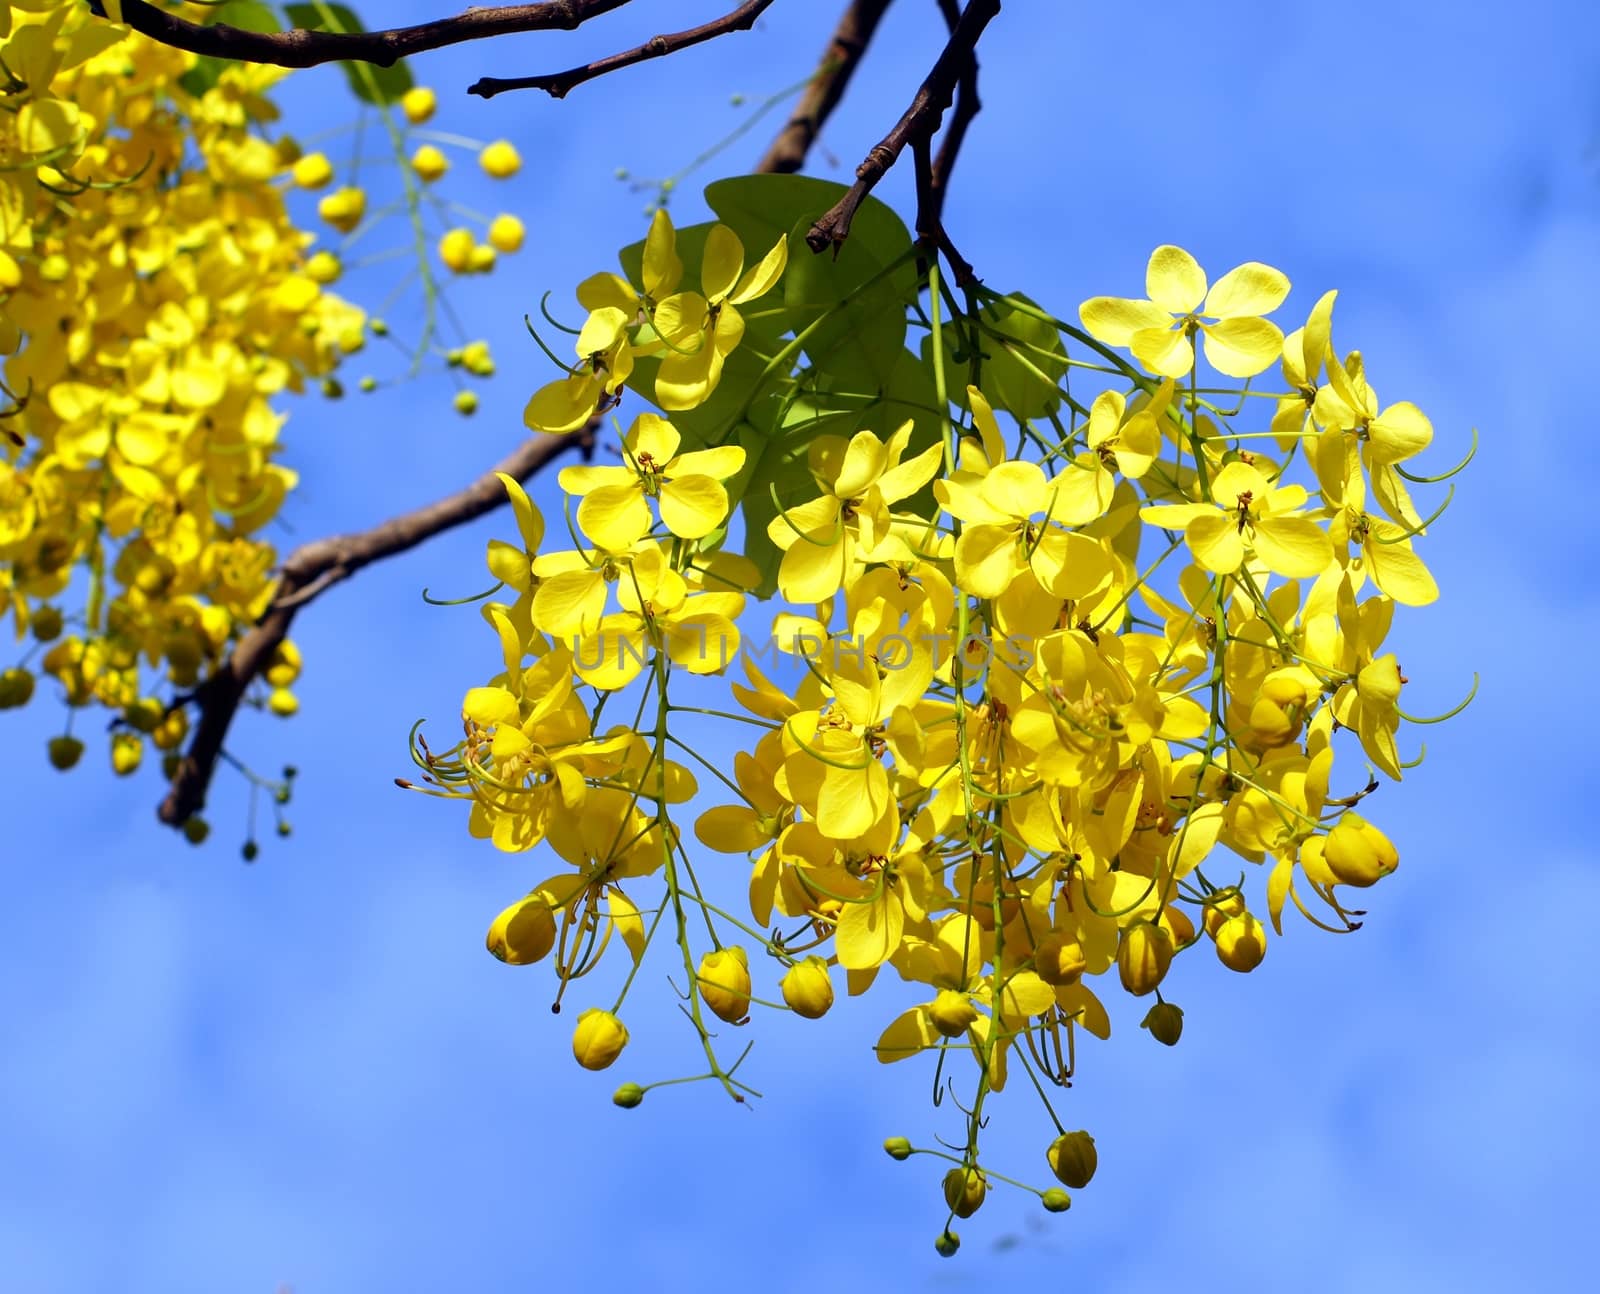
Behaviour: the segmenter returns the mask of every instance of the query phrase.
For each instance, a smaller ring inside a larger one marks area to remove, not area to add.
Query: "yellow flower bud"
[[[461,364],[472,374],[485,377],[492,376],[495,368],[488,345],[485,341],[478,340],[470,343],[461,350]]]
[[[1119,976],[1124,989],[1135,996],[1143,996],[1155,990],[1167,973],[1174,952],[1172,939],[1166,930],[1147,921],[1140,921],[1122,931],[1117,953]]]
[[[1098,1157],[1093,1137],[1085,1129],[1061,1134],[1051,1144],[1047,1151],[1047,1160],[1054,1176],[1064,1185],[1075,1190],[1086,1187],[1097,1171]]]
[[[487,273],[493,269],[497,260],[497,253],[493,247],[485,243],[483,244],[474,244],[469,255],[467,268],[469,273]]]
[[[304,269],[305,275],[317,283],[324,285],[335,282],[342,274],[342,267],[338,257],[324,249],[316,253],[307,260]]]
[[[955,990],[940,990],[933,1002],[927,1008],[929,1018],[938,1032],[946,1038],[957,1038],[963,1036],[971,1025],[978,1020],[980,1014],[968,996]]]
[[[737,1023],[745,1018],[749,1012],[751,984],[746,953],[742,947],[732,946],[727,948],[706,953],[701,960],[697,974],[701,998],[714,1014],[728,1023]]]
[[[1333,828],[1326,839],[1323,855],[1327,868],[1344,884],[1366,888],[1396,869],[1398,862],[1398,851],[1384,833],[1355,813],[1346,813]]]
[[[182,744],[188,733],[188,717],[186,709],[178,708],[165,716],[151,732],[153,743],[159,750],[172,751]]]
[[[35,678],[29,670],[19,667],[11,667],[0,672],[0,709],[18,708],[27,704],[33,694],[35,687]]]
[[[65,771],[71,769],[78,763],[84,749],[84,743],[77,738],[63,735],[50,739],[47,748],[49,761],[56,770]]]
[[[785,1003],[797,1014],[808,1019],[821,1018],[831,1007],[835,998],[826,962],[820,956],[811,956],[791,967],[779,983]]]
[[[521,158],[514,146],[507,140],[498,140],[484,147],[479,157],[480,164],[485,172],[493,178],[508,178],[516,174],[521,166]]]
[[[1087,966],[1081,946],[1075,941],[1068,941],[1062,935],[1053,932],[1048,934],[1036,945],[1034,953],[1034,968],[1041,980],[1053,986],[1069,986],[1078,982]]]
[[[1246,910],[1245,903],[1242,895],[1237,888],[1230,888],[1213,893],[1203,908],[1203,921],[1206,933],[1214,938],[1221,925],[1230,918],[1243,914]]]
[[[293,182],[300,188],[314,190],[325,187],[333,179],[333,169],[326,155],[320,151],[301,156],[294,163],[292,169]]]
[[[904,1161],[913,1153],[913,1149],[908,1139],[902,1136],[886,1138],[883,1145],[886,1152],[890,1157],[898,1161]]]
[[[1141,1023],[1141,1027],[1149,1030],[1156,1040],[1169,1047],[1176,1045],[1181,1036],[1183,1025],[1183,1010],[1170,1002],[1159,1002],[1149,1010]]]
[[[644,1090],[639,1084],[632,1082],[621,1084],[613,1095],[613,1103],[621,1108],[629,1109],[635,1108],[642,1102],[644,1095]]]
[[[1161,911],[1159,923],[1170,935],[1175,951],[1184,947],[1195,940],[1195,929],[1192,921],[1185,911],[1168,903]]]
[[[1252,914],[1246,912],[1224,922],[1217,931],[1215,938],[1218,956],[1224,965],[1237,972],[1246,973],[1256,968],[1264,958],[1267,945],[1264,925]]]
[[[138,768],[142,758],[143,740],[136,732],[119,731],[113,734],[111,742],[111,758],[113,769],[116,775],[123,776],[130,774]]]
[[[268,683],[274,687],[290,687],[300,676],[303,663],[303,658],[298,648],[292,640],[286,639],[278,644],[269,658],[264,675]]]
[[[530,965],[542,960],[552,949],[557,934],[554,915],[547,901],[537,895],[531,895],[505,908],[491,924],[486,941],[487,950],[501,961],[513,965]]]
[[[1059,1188],[1049,1188],[1041,1194],[1041,1201],[1046,1210],[1052,1212],[1065,1212],[1070,1208],[1071,1200],[1067,1193]]]
[[[323,197],[318,204],[318,215],[328,224],[343,233],[349,233],[360,223],[365,213],[366,199],[363,189],[352,187],[343,187]]]
[[[520,219],[510,214],[501,214],[496,216],[489,226],[488,242],[499,251],[509,254],[519,251],[525,240],[525,227]]]
[[[428,87],[416,86],[404,92],[401,98],[401,108],[409,123],[420,126],[430,120],[436,111],[437,101],[435,92]]]
[[[453,399],[453,405],[456,411],[464,416],[470,416],[476,412],[479,402],[477,394],[470,390],[463,390],[456,393]]]
[[[588,1008],[579,1017],[573,1034],[573,1052],[578,1063],[587,1069],[598,1071],[610,1066],[621,1053],[628,1041],[628,1030],[613,1013],[596,1008]]]
[[[464,228],[455,228],[446,232],[441,238],[438,245],[438,252],[441,260],[453,273],[464,273],[468,271],[474,242],[472,233]]]
[[[63,627],[63,616],[59,608],[51,606],[41,606],[34,610],[31,623],[31,630],[35,639],[40,642],[49,642],[59,637]]]
[[[297,713],[299,706],[298,700],[288,688],[274,688],[269,695],[267,706],[270,712],[280,717],[290,717]]]
[[[983,1204],[987,1190],[987,1181],[977,1168],[957,1167],[948,1171],[943,1180],[943,1193],[948,1206],[956,1216],[964,1218],[972,1216]]]
[[[442,151],[431,145],[423,145],[415,151],[410,161],[418,176],[425,182],[432,182],[443,176],[449,170],[449,161]]]

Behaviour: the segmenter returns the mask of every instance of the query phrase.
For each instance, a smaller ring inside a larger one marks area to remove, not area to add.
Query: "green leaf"
[[[262,0],[228,0],[212,10],[200,21],[205,25],[222,24],[253,32],[277,32],[283,30],[275,10]],[[223,71],[229,64],[227,60],[201,55],[195,64],[177,82],[187,93],[198,98],[217,84]]]
[[[978,387],[991,405],[1021,418],[1037,418],[1059,405],[1058,385],[1068,369],[1066,351],[1058,332],[1047,321],[1006,304],[1009,300],[1033,306],[1031,300],[1019,292],[986,305],[980,311]],[[956,357],[957,351],[967,346],[971,329],[948,326],[944,329],[947,387],[952,400],[964,409],[969,407],[966,390],[972,379],[969,356]],[[932,333],[923,338],[922,354],[931,363]]]
[[[416,84],[405,60],[400,60],[388,68],[348,61],[339,63],[352,92],[361,101],[379,106],[392,104]],[[312,2],[284,4],[285,15],[296,28],[358,34],[366,30],[353,10],[344,4]]]

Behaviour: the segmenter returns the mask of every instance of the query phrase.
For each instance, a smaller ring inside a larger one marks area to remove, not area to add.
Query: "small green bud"
[[[322,395],[330,399],[338,399],[343,397],[344,393],[343,385],[335,378],[329,377],[324,379],[321,384]]]
[[[390,330],[385,320],[381,318],[371,318],[368,325],[371,331],[375,336],[384,337],[388,335]]]
[[[1149,1030],[1157,1041],[1167,1046],[1174,1046],[1180,1039],[1183,1027],[1183,1010],[1174,1004],[1166,1002],[1159,1002],[1149,1010],[1141,1023],[1141,1027]]]
[[[281,838],[286,838],[290,836],[292,831],[291,825],[287,819],[279,819],[276,825],[276,833]]]
[[[259,854],[259,847],[256,841],[252,840],[247,840],[242,847],[241,854],[243,861],[247,863],[251,863],[255,861]]]
[[[209,824],[203,819],[198,816],[191,816],[182,823],[182,830],[185,837],[191,844],[200,845],[208,838],[210,830]]]
[[[63,735],[50,739],[47,746],[49,760],[53,767],[60,771],[66,771],[74,767],[79,761],[84,750],[84,742],[74,737]]]
[[[642,1101],[644,1096],[644,1089],[636,1083],[630,1082],[620,1085],[613,1095],[613,1103],[621,1108],[630,1109],[637,1107]]]
[[[34,638],[42,643],[52,641],[62,633],[63,623],[62,611],[52,606],[41,606],[34,611],[31,624],[31,628]]]
[[[957,1233],[947,1229],[937,1239],[935,1245],[936,1250],[941,1257],[953,1257],[960,1247],[960,1239]]]
[[[1041,1200],[1046,1210],[1055,1213],[1065,1212],[1070,1208],[1071,1200],[1067,1192],[1058,1187],[1049,1189],[1042,1193]]]
[[[377,389],[377,381],[372,375],[366,375],[361,378],[359,382],[359,388],[364,393],[371,393]]]
[[[887,1138],[883,1144],[884,1149],[889,1156],[898,1161],[904,1161],[913,1153],[911,1144],[908,1139],[902,1136]]]
[[[281,805],[289,803],[291,798],[291,792],[289,786],[285,785],[279,787],[274,793],[275,802]]]

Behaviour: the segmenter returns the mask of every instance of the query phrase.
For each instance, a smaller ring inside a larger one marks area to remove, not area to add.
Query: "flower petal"
[[[1147,265],[1146,288],[1149,299],[1157,305],[1173,314],[1182,315],[1194,312],[1206,295],[1207,280],[1203,270],[1193,256],[1183,249],[1172,245],[1163,245],[1153,252]]]
[[[1095,297],[1080,306],[1080,319],[1086,331],[1099,340],[1114,346],[1127,346],[1135,332],[1145,329],[1163,329],[1171,326],[1171,314],[1151,301],[1108,297]]]
[[[1225,274],[1211,289],[1205,300],[1201,314],[1223,318],[1265,315],[1278,308],[1287,296],[1291,283],[1279,270],[1254,261],[1242,264]]]
[[[1214,324],[1202,325],[1206,359],[1218,372],[1231,377],[1250,377],[1262,372],[1276,362],[1282,353],[1283,335],[1276,325],[1266,320],[1253,317],[1226,318]]]

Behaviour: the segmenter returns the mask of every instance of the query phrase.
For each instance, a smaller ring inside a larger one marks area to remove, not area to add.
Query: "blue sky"
[[[888,1017],[870,998],[815,1024],[763,1016],[748,1075],[767,1099],[740,1110],[707,1086],[665,1089],[631,1113],[610,1106],[614,1083],[689,1070],[693,1036],[637,1009],[627,1058],[601,1077],[575,1068],[545,973],[500,967],[481,948],[487,920],[554,867],[472,842],[461,814],[393,787],[415,717],[447,732],[464,689],[496,670],[496,644],[473,612],[424,608],[418,590],[474,591],[497,517],[359,576],[302,616],[302,714],[289,724],[245,715],[232,746],[262,769],[299,764],[293,837],[244,867],[239,781],[219,779],[213,842],[197,851],[154,823],[155,774],[113,784],[95,768],[59,776],[41,757],[60,714],[47,702],[8,716],[7,901],[0,908],[0,1004],[9,1034],[0,1065],[0,1285],[22,1292],[398,1291],[584,1283],[591,1288],[959,1288],[1049,1277],[1103,1289],[1447,1290],[1559,1286],[1589,1269],[1575,1237],[1592,1190],[1596,992],[1581,963],[1597,896],[1584,811],[1596,788],[1580,729],[1596,688],[1574,660],[1600,629],[1583,502],[1600,462],[1586,419],[1600,259],[1600,21],[1590,5],[1534,0],[1515,9],[1357,0],[1333,9],[1228,0],[1204,7],[1161,2],[1139,7],[1008,4],[983,43],[983,108],[961,161],[946,219],[982,277],[1068,314],[1088,294],[1134,292],[1152,246],[1179,241],[1215,273],[1248,258],[1281,266],[1297,284],[1286,319],[1336,285],[1338,343],[1362,348],[1383,401],[1415,399],[1434,419],[1436,465],[1455,462],[1478,426],[1484,448],[1424,550],[1445,595],[1396,629],[1413,711],[1446,709],[1481,671],[1475,706],[1430,738],[1428,761],[1372,810],[1403,852],[1358,935],[1336,940],[1291,919],[1260,974],[1234,977],[1201,956],[1179,962],[1188,1029],[1176,1050],[1156,1048],[1123,1009],[1112,1045],[1085,1046],[1065,1111],[1098,1137],[1102,1169],[1064,1218],[997,1190],[950,1263],[935,1257],[939,1175],[931,1161],[889,1162],[878,1142],[942,1129],[914,1063],[879,1068],[866,1050]],[[296,539],[366,525],[458,485],[516,442],[523,400],[548,369],[520,328],[546,288],[556,302],[643,231],[642,202],[611,173],[672,171],[739,121],[730,93],[756,100],[808,73],[825,35],[808,4],[777,3],[758,30],[549,99],[454,96],[475,77],[563,67],[713,11],[646,0],[581,32],[443,51],[415,63],[445,101],[440,127],[516,140],[529,164],[516,183],[495,187],[458,165],[462,201],[525,215],[530,246],[489,279],[459,285],[455,308],[494,343],[501,368],[474,421],[455,418],[441,378],[358,402],[298,404],[287,435],[305,484],[285,514]],[[934,52],[926,3],[902,0],[814,159],[815,173],[842,177],[899,113]],[[989,1137],[997,1168],[1041,1181],[1047,1128],[1029,1093],[1009,1092]],[[301,80],[287,101],[307,134],[348,110],[335,72]],[[768,138],[761,125],[699,181],[749,165]],[[909,175],[894,172],[880,192],[909,214]],[[399,22],[435,8],[409,0],[387,7]],[[673,210],[694,218],[693,182]]]

